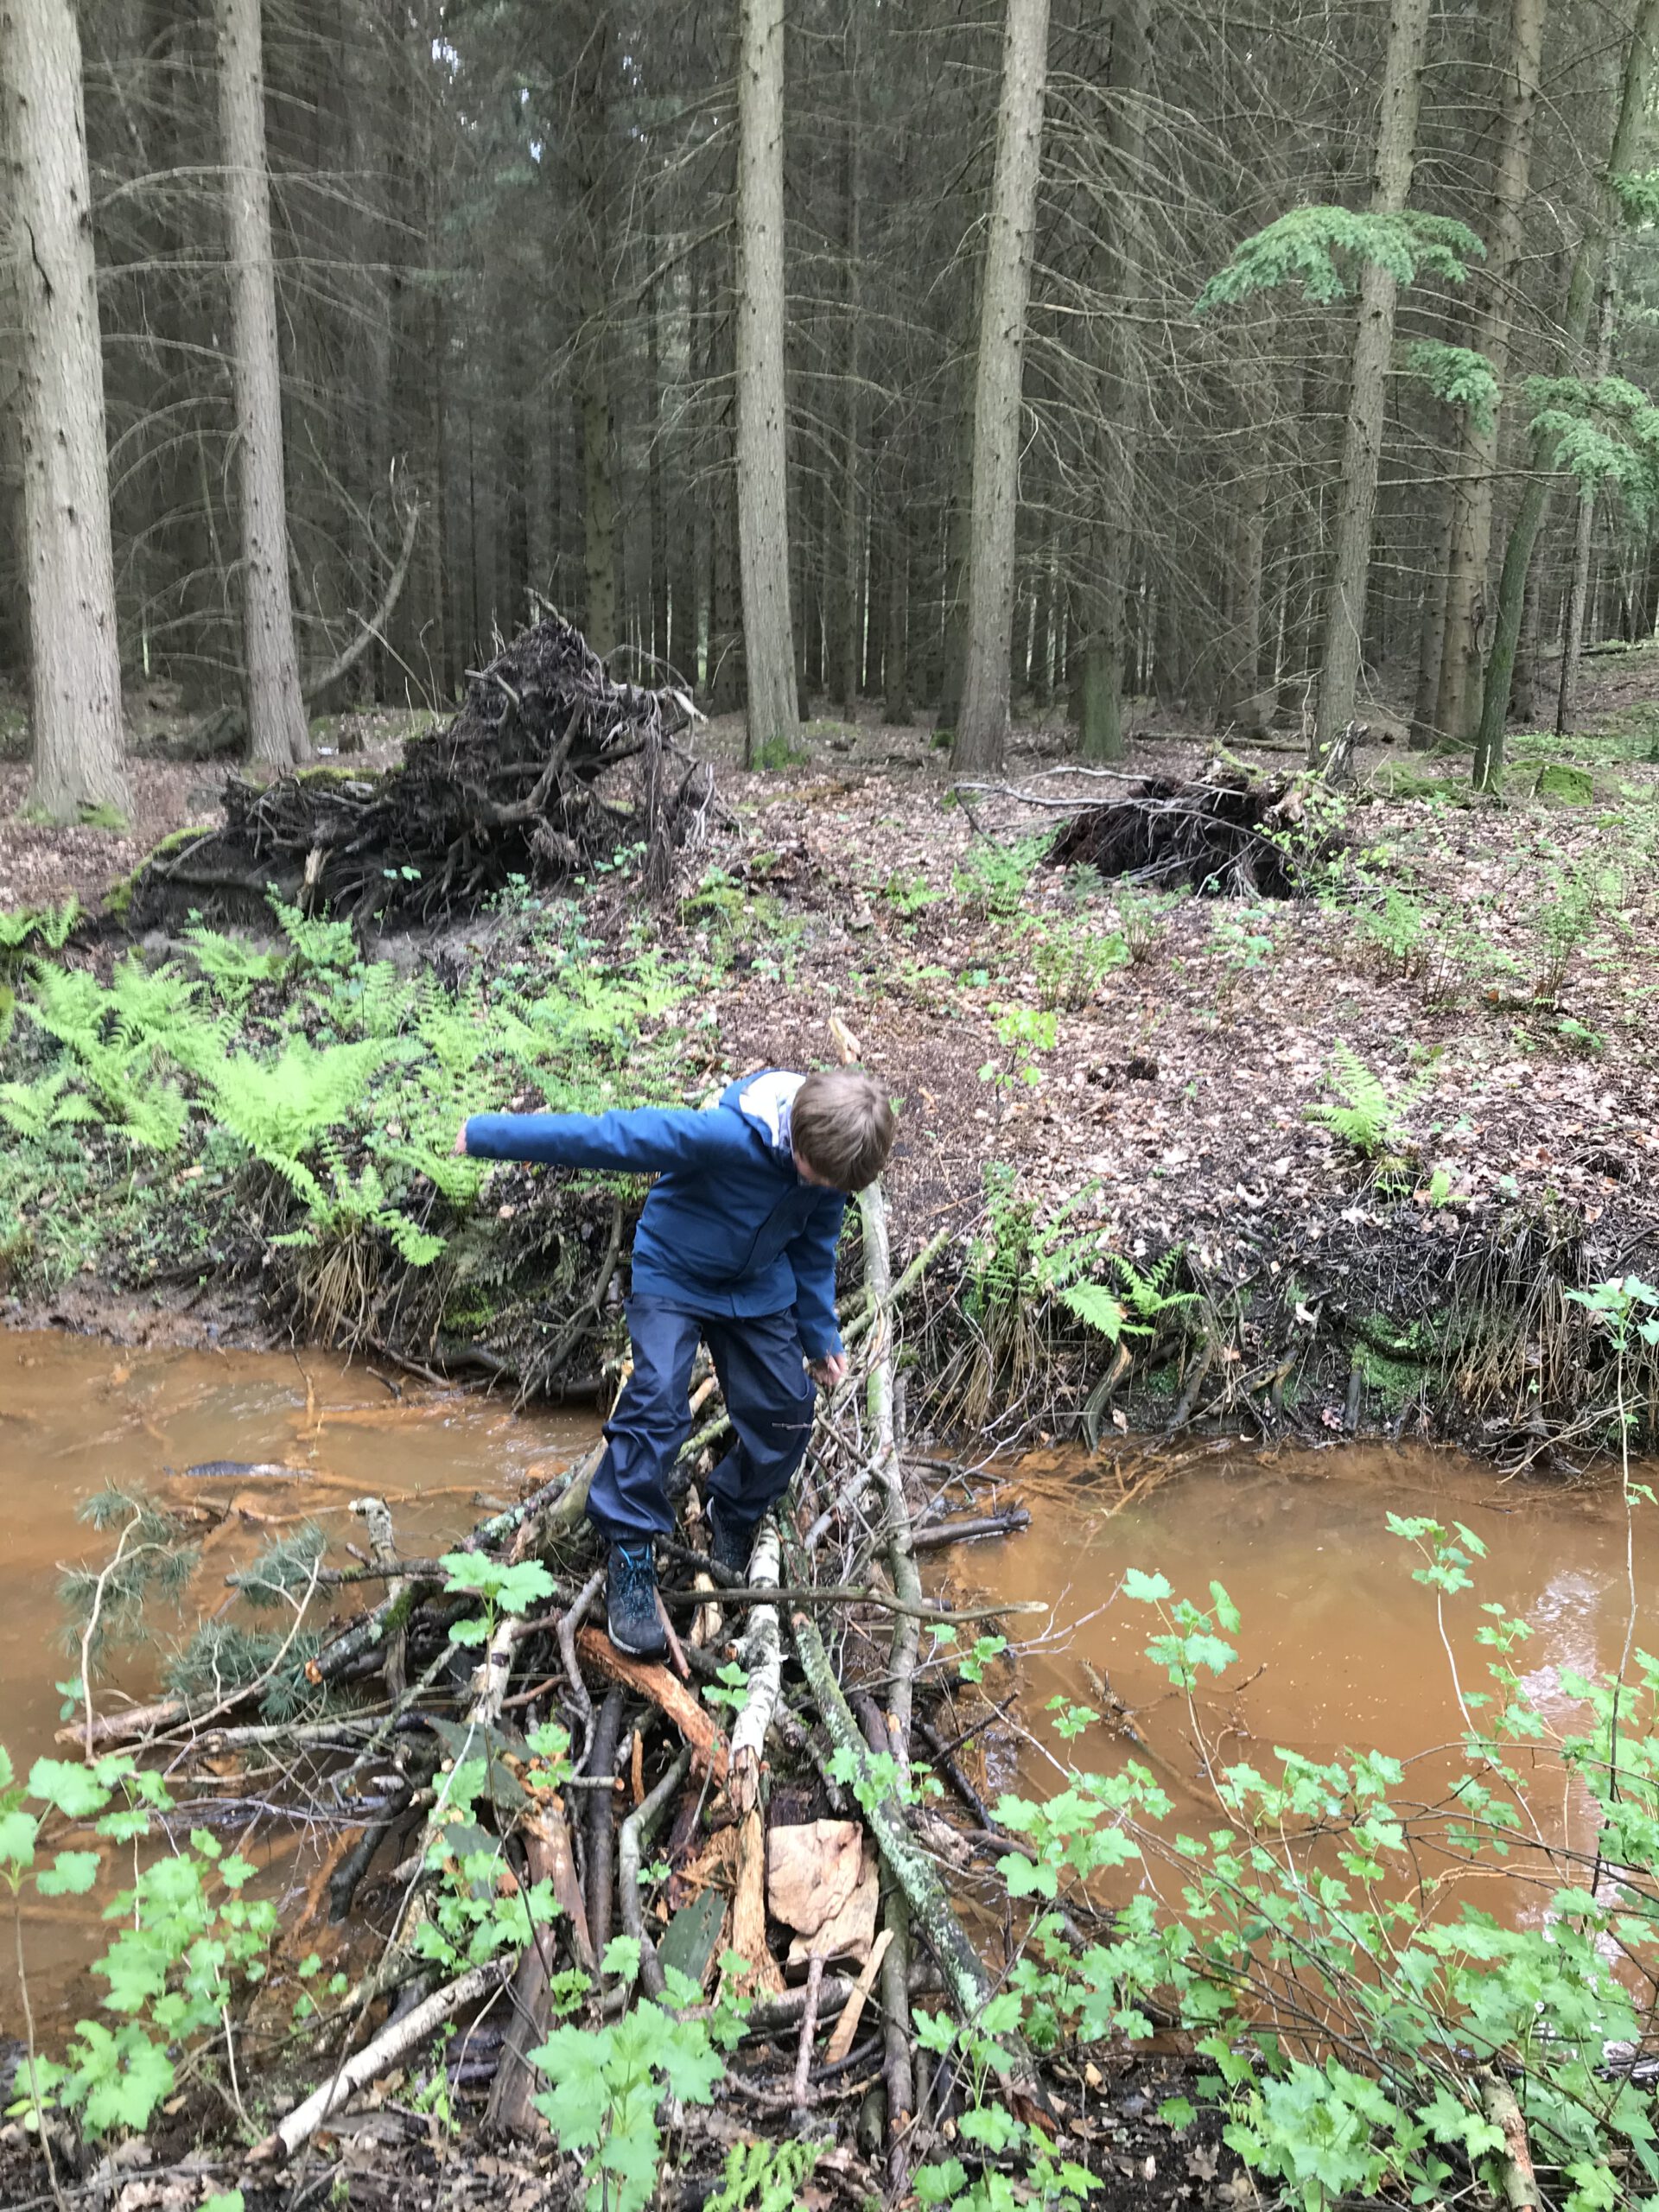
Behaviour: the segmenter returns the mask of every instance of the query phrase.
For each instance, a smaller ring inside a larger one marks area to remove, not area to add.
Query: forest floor
[[[1287,900],[1136,893],[1045,864],[1045,843],[1071,808],[1123,790],[1122,775],[1191,775],[1214,747],[1202,734],[1135,738],[1122,772],[1080,778],[1056,716],[1020,729],[1000,791],[958,794],[926,728],[816,720],[788,767],[744,774],[735,720],[703,726],[698,745],[721,762],[715,822],[654,938],[696,977],[695,1019],[671,1012],[677,1087],[690,1098],[753,1065],[821,1064],[836,1057],[832,1015],[906,1103],[889,1186],[896,1250],[906,1256],[944,1227],[964,1244],[1015,1205],[1039,1225],[1065,1210],[1124,1286],[1176,1247],[1207,1297],[1250,1306],[1216,1368],[1237,1378],[1324,1319],[1332,1357],[1292,1387],[1307,1428],[1430,1425],[1402,1340],[1508,1223],[1568,1224],[1592,1275],[1653,1267],[1659,1198],[1659,650],[1592,659],[1573,737],[1515,736],[1503,802],[1472,798],[1462,762],[1369,747],[1335,825],[1341,850],[1306,896]],[[98,893],[163,832],[210,815],[220,773],[137,758],[131,766],[139,834],[29,829],[10,816],[22,771],[0,766],[0,906]],[[511,966],[538,925],[531,898],[401,956],[484,973]],[[401,718],[386,713],[318,726],[321,743],[372,768],[396,754]],[[1018,1371],[995,1415],[1005,1441],[1064,1413],[1065,1395]],[[637,907],[620,877],[587,893],[582,920],[594,949],[632,940]],[[1537,1427],[1523,1403],[1484,1405],[1473,1427],[1503,1446]],[[1238,755],[1275,780],[1299,765],[1284,741]],[[1369,1147],[1340,1132],[1356,1104],[1372,1116]]]

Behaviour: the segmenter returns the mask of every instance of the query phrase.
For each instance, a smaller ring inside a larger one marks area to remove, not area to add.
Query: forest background
[[[1649,638],[1657,613],[1651,187],[1643,166],[1654,6],[1464,4],[1194,6],[872,4],[590,7],[450,0],[105,0],[75,15],[64,0],[9,9],[0,357],[0,673],[24,674],[31,584],[54,684],[75,701],[34,797],[48,813],[122,803],[109,633],[126,689],[189,716],[247,698],[257,753],[304,757],[307,713],[363,701],[440,710],[540,595],[577,620],[617,673],[678,683],[718,712],[751,702],[751,752],[791,741],[797,716],[878,700],[887,721],[931,715],[970,766],[996,762],[1013,714],[1068,706],[1087,758],[1121,752],[1125,707],[1249,734],[1277,719],[1325,744],[1354,713],[1423,744],[1479,739],[1483,780],[1501,760],[1501,709],[1548,721],[1540,655],[1566,641]],[[28,494],[45,447],[97,403],[105,428],[113,606],[45,543],[61,482]],[[41,87],[83,97],[86,175],[73,141]],[[94,264],[97,318],[74,310]]]

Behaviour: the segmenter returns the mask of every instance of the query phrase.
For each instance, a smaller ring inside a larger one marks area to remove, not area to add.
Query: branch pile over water
[[[529,2125],[542,2079],[531,2059],[568,2002],[570,1974],[588,1977],[576,2018],[597,2030],[644,1998],[696,2016],[720,1989],[749,1999],[747,2031],[721,2088],[746,2122],[799,2120],[881,2158],[887,2184],[901,2184],[953,2108],[956,2058],[919,2060],[909,2008],[914,1993],[967,2024],[990,1998],[994,1980],[959,1916],[941,1870],[1024,1847],[999,1833],[954,1752],[994,1714],[976,1677],[921,1630],[967,1628],[1044,1605],[950,1609],[925,1596],[915,1557],[942,1541],[1018,1528],[1020,1514],[945,1518],[949,1482],[931,1498],[908,1480],[893,1354],[900,1312],[944,1239],[892,1280],[882,1196],[864,1198],[865,1303],[845,1332],[855,1375],[822,1406],[792,1510],[761,1533],[745,1584],[731,1583],[691,1542],[660,1546],[671,1663],[651,1666],[618,1652],[599,1628],[603,1578],[582,1522],[596,1452],[541,1493],[479,1525],[467,1544],[478,1570],[398,1554],[383,1503],[359,1500],[372,1554],[358,1570],[310,1568],[298,1592],[384,1581],[387,1597],[326,1643],[306,1672],[336,1693],[379,1681],[383,1700],[297,1727],[236,1725],[225,1699],[192,1713],[183,1703],[82,1723],[84,1747],[131,1740],[234,1800],[348,1804],[359,1825],[341,1835],[311,1889],[316,1925],[288,1931],[296,1956],[333,1921],[369,1918],[385,1939],[312,2059],[328,2073],[275,2127],[267,2152],[289,2157],[364,2087],[459,2016],[474,2081],[493,2069],[489,2114],[500,2127]],[[454,1900],[480,1894],[480,1851],[499,1892],[539,1900],[522,1955],[454,1947]],[[1033,2059],[1014,2041],[980,2037],[974,2046],[1027,2116],[1047,2101]],[[532,1595],[488,1605],[476,1667],[448,1633],[475,1605],[454,1589],[502,1590],[515,1574]],[[911,1783],[917,1737],[963,1805],[966,1829],[953,1829]],[[715,1417],[686,1447],[687,1535],[701,1530],[694,1494],[704,1451],[719,1448],[726,1422]],[[569,1773],[550,1770],[542,1726],[568,1730]],[[457,1821],[459,1777],[480,1777]]]

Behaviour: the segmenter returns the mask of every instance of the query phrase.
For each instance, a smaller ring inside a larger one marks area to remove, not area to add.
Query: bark
[[[651,651],[654,664],[648,681],[664,681],[663,664],[669,658],[670,580],[668,517],[665,483],[662,362],[661,358],[662,285],[653,284],[647,307],[647,369],[651,429],[648,463],[648,500],[650,537]]]
[[[601,10],[587,28],[575,101],[575,124],[580,204],[576,214],[579,331],[577,371],[583,467],[585,632],[589,645],[603,658],[619,643],[616,590],[617,528],[613,409],[611,378],[612,323],[609,284],[608,180],[607,175],[607,67],[611,35],[608,15]]]
[[[1265,727],[1272,702],[1261,683],[1266,594],[1266,569],[1270,464],[1269,443],[1274,403],[1267,351],[1267,331],[1248,333],[1241,365],[1239,409],[1247,459],[1235,492],[1236,507],[1230,550],[1229,619],[1217,685],[1217,720],[1253,734]]]
[[[1571,726],[1576,703],[1590,584],[1597,500],[1593,487],[1581,489],[1576,524],[1573,560],[1562,624],[1562,652],[1559,673],[1554,727],[1557,735],[1565,735]],[[1604,284],[1595,372],[1598,378],[1606,376],[1611,360],[1613,310],[1613,289],[1611,283]]]
[[[884,449],[887,488],[886,525],[887,535],[886,634],[883,663],[884,696],[883,719],[893,726],[909,722],[911,709],[908,648],[911,544],[903,461],[893,439],[889,438]]]
[[[1641,0],[1624,67],[1619,107],[1605,166],[1599,177],[1592,209],[1574,253],[1560,328],[1560,356],[1570,372],[1583,355],[1616,215],[1609,178],[1631,169],[1647,107],[1656,35],[1659,35],[1659,0]],[[1478,788],[1495,789],[1502,774],[1506,720],[1517,642],[1524,610],[1528,579],[1551,486],[1547,471],[1552,457],[1546,435],[1532,439],[1528,476],[1505,545],[1471,776]]]
[[[955,731],[960,721],[967,660],[969,603],[968,595],[972,515],[975,378],[971,362],[964,359],[958,367],[951,493],[945,519],[942,583],[941,664],[938,721],[940,728]],[[972,309],[972,295],[967,294],[966,307]]]
[[[1525,727],[1531,727],[1536,720],[1535,702],[1541,589],[1539,570],[1535,563],[1529,579],[1514,666],[1509,712],[1511,719]]]
[[[962,706],[955,749],[957,766],[976,772],[1000,767],[1006,753],[1009,721],[1009,685],[1023,354],[1040,169],[1049,18],[1049,0],[1007,0],[998,134],[982,299],[975,389],[967,631]]]
[[[1488,357],[1501,385],[1504,382],[1522,240],[1522,217],[1529,186],[1531,144],[1548,0],[1512,0],[1503,96],[1495,123],[1496,151],[1482,296],[1465,342]],[[1497,417],[1480,423],[1465,409],[1459,413],[1457,447],[1452,461],[1452,489],[1440,671],[1433,725],[1442,736],[1456,743],[1466,738],[1478,690],[1498,444]]]
[[[264,769],[279,772],[311,757],[300,683],[289,585],[281,380],[265,132],[260,0],[216,0],[218,89],[230,264],[231,318],[241,514],[241,574],[245,688],[251,760]]]
[[[1386,379],[1392,347],[1397,285],[1392,273],[1369,262],[1361,276],[1315,723],[1309,764],[1317,766],[1353,717],[1357,698],[1383,422]],[[1406,207],[1411,180],[1428,19],[1428,0],[1391,0],[1371,205],[1373,213],[1396,213]]]
[[[858,110],[858,6],[849,9],[845,73],[853,104],[842,135],[842,167],[845,253],[843,376],[841,397],[842,436],[836,510],[837,524],[836,571],[833,581],[836,599],[836,632],[838,652],[830,677],[836,702],[849,719],[855,719],[863,642],[861,585],[861,471],[863,457],[863,423],[861,346],[863,307],[861,276],[861,120]]]
[[[1121,760],[1128,750],[1122,720],[1128,654],[1127,607],[1133,551],[1130,512],[1141,430],[1140,380],[1133,321],[1116,314],[1106,318],[1106,353],[1100,388],[1102,430],[1096,440],[1096,520],[1079,604],[1085,626],[1079,702],[1080,753],[1086,761]],[[1115,188],[1109,228],[1100,254],[1099,292],[1107,300],[1128,302],[1140,286],[1141,243],[1136,213],[1145,135],[1145,86],[1152,16],[1151,0],[1123,0],[1112,21],[1106,133],[1109,185]]]
[[[72,0],[0,0],[0,129],[15,238],[15,289],[22,327],[17,384],[18,443],[22,468],[23,564],[29,613],[29,701],[35,747],[29,808],[55,821],[73,821],[84,807],[130,807],[123,763],[123,710],[110,518],[104,383],[78,27]]]
[[[796,675],[791,624],[785,379],[784,157],[784,0],[741,0],[739,71],[739,272],[736,344],[738,532],[747,685],[746,765],[763,746],[793,743],[798,729]]]

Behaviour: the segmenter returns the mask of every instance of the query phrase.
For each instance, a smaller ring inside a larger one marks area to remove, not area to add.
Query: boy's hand
[[[467,1123],[464,1119],[461,1125],[452,1148],[452,1156],[467,1156]]]
[[[807,1363],[809,1375],[817,1386],[827,1390],[832,1389],[845,1379],[848,1370],[848,1362],[844,1352],[836,1352]]]

